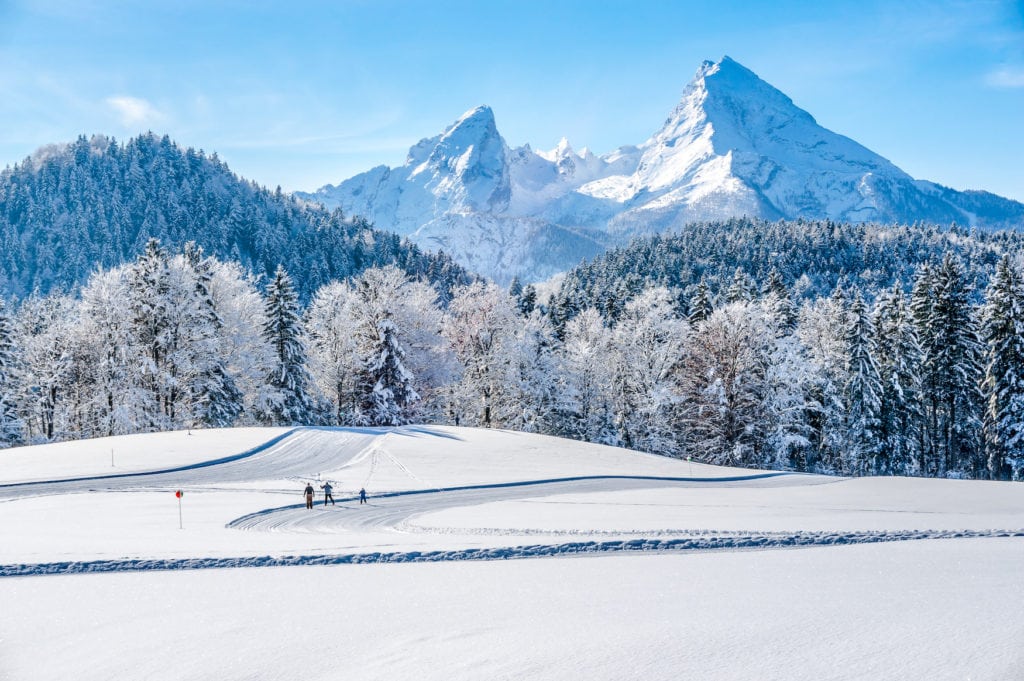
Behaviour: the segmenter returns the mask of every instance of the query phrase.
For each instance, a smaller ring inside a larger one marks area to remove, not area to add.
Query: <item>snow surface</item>
[[[1024,489],[1019,484],[896,478],[851,479],[716,467],[545,436],[464,428],[411,426],[394,429],[254,429],[155,434],[0,451],[0,679],[191,679],[222,678],[277,679],[293,673],[316,679],[358,674],[361,678],[816,679],[1016,679],[1024,669],[1024,581]],[[334,480],[337,506],[303,508],[301,489]],[[109,447],[126,454],[124,476],[109,477]],[[370,504],[359,506],[354,494],[365,485]],[[184,489],[180,529],[175,489]]]

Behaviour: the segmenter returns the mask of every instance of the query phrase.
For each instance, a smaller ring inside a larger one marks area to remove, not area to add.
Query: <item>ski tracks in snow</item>
[[[829,480],[797,474],[765,472],[719,478],[603,475],[412,490],[375,495],[367,505],[357,505],[355,498],[339,498],[336,506],[307,509],[301,504],[261,510],[229,522],[227,528],[240,531],[314,533],[413,532],[471,536],[483,534],[508,537],[510,546],[416,551],[375,552],[371,549],[344,554],[202,558],[126,559],[0,565],[0,576],[273,566],[488,560],[649,551],[661,552],[764,549],[934,539],[1024,536],[1024,530],[817,532],[734,532],[691,530],[613,531],[463,528],[459,529],[429,529],[410,525],[412,517],[445,509],[555,495],[672,487],[765,487],[818,484]],[[184,467],[131,474],[0,485],[0,501],[40,495],[93,491],[148,491],[179,486],[210,487],[225,484],[288,479],[313,480],[320,471],[338,472],[384,456],[426,487],[432,483],[418,479],[383,447],[392,429],[299,428],[241,454]],[[543,536],[559,543],[526,544],[524,538]],[[563,541],[570,534],[574,541]]]

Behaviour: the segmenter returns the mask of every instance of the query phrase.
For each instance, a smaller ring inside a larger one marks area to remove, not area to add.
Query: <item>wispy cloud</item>
[[[144,99],[128,96],[112,96],[105,100],[108,106],[120,117],[122,124],[126,127],[134,127],[154,123],[163,119],[163,115],[151,103]]]
[[[1008,89],[1024,88],[1024,67],[1010,67],[1004,66],[988,73],[985,78],[986,84],[992,87]]]

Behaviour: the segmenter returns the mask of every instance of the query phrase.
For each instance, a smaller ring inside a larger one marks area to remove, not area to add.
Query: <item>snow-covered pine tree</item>
[[[877,299],[874,313],[879,376],[882,386],[880,415],[881,465],[880,473],[896,475],[920,474],[922,470],[919,450],[923,411],[920,401],[920,375],[921,351],[903,291],[898,284],[882,293]]]
[[[174,427],[181,390],[175,364],[176,354],[183,340],[180,335],[182,330],[177,323],[181,310],[177,309],[172,291],[169,256],[158,240],[149,238],[143,252],[129,268],[127,275],[129,302],[132,315],[132,333],[138,364],[134,382],[141,390],[138,395],[136,426],[143,431],[164,430]]]
[[[935,275],[935,302],[932,312],[932,324],[935,335],[935,363],[938,370],[936,379],[937,403],[939,407],[940,475],[950,472],[976,475],[986,470],[981,443],[981,425],[983,413],[983,400],[980,390],[983,367],[982,348],[974,313],[970,300],[971,288],[962,263],[951,254],[947,254]]]
[[[701,277],[694,294],[690,302],[690,311],[688,317],[690,323],[695,325],[707,319],[713,311],[713,307],[709,288],[704,277]]]
[[[536,287],[532,284],[526,284],[518,298],[517,306],[521,315],[528,318],[537,307],[537,292]]]
[[[15,356],[13,330],[10,320],[7,315],[4,301],[0,297],[0,448],[7,447],[19,443],[23,435],[24,426],[16,411]]]
[[[734,275],[729,287],[726,297],[728,303],[748,302],[754,299],[757,288],[755,281],[739,266],[735,271]]]
[[[377,323],[375,340],[370,357],[363,371],[361,385],[366,388],[359,401],[360,422],[366,425],[398,426],[408,423],[411,409],[420,398],[413,386],[413,377],[404,364],[405,352],[398,340],[396,327],[390,318],[385,317]]]
[[[266,376],[264,389],[259,408],[262,419],[269,424],[282,425],[299,425],[308,424],[316,420],[315,403],[308,393],[311,381],[306,364],[307,360],[297,293],[290,277],[282,266],[278,266],[272,282],[268,285],[265,300],[266,321],[263,330],[263,337],[274,349],[273,363]]]
[[[784,335],[792,332],[796,325],[797,319],[797,314],[789,293],[781,274],[773,267],[769,274],[765,289],[762,303],[767,313],[774,321],[779,333]]]
[[[847,355],[847,379],[844,391],[846,411],[846,449],[843,463],[844,473],[862,475],[866,473],[878,474],[880,468],[877,458],[881,450],[880,432],[881,385],[876,358],[875,331],[868,309],[861,295],[856,293],[849,309],[849,323],[845,335]]]
[[[942,369],[938,362],[939,342],[934,316],[936,301],[936,275],[931,266],[926,263],[919,268],[915,276],[910,299],[910,312],[921,351],[918,374],[920,379],[920,401],[923,413],[922,426],[919,433],[918,449],[920,474],[926,476],[939,475],[939,444],[941,440],[939,424],[940,400],[938,386]]]
[[[508,292],[510,297],[514,299],[518,299],[521,295],[523,291],[523,286],[518,276],[514,276],[509,286]]]
[[[181,262],[194,277],[194,301],[190,306],[188,375],[187,380],[193,425],[205,425],[213,427],[227,427],[233,424],[243,409],[244,396],[229,372],[221,348],[223,324],[210,291],[213,264],[212,259],[204,256],[203,249],[193,242],[186,242]]]
[[[536,311],[521,320],[506,344],[506,378],[503,386],[499,417],[506,427],[526,432],[553,432],[557,398],[554,350],[556,343],[550,319]]]
[[[986,344],[984,383],[985,403],[984,427],[988,474],[994,479],[1020,478],[1024,469],[1024,288],[1019,274],[1012,265],[1008,256],[1004,256],[998,265],[986,294],[986,301],[983,311],[983,333]]]

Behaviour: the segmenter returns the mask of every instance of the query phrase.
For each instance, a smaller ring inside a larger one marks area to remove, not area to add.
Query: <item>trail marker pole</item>
[[[691,456],[688,456],[687,459],[689,470],[689,472],[692,476],[692,467]]]
[[[111,467],[114,467],[114,450],[115,449],[111,448]]]
[[[183,493],[180,489],[175,492],[175,494],[178,500],[179,508],[179,529],[183,529],[182,516],[182,504],[181,500],[183,495]]]

